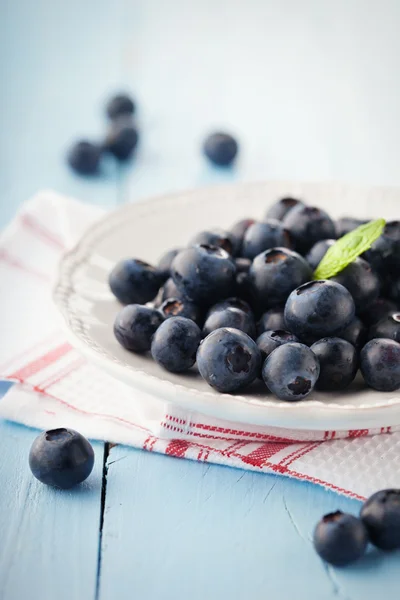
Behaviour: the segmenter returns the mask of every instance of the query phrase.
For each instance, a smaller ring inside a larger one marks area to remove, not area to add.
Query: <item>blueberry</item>
[[[368,222],[369,221],[348,217],[344,217],[337,220],[335,224],[336,233],[336,237],[339,238],[345,235],[351,231]]]
[[[215,330],[225,327],[236,329],[242,331],[254,339],[256,333],[255,324],[252,314],[235,307],[230,306],[219,310],[213,310],[206,319],[203,329],[203,334],[206,336]]]
[[[338,511],[326,515],[320,520],[315,529],[313,538],[315,550],[322,559],[335,566],[345,566],[357,560],[362,557],[366,550],[368,542],[368,536],[366,528],[362,521],[352,515]]]
[[[235,264],[237,273],[248,273],[251,266],[252,262],[250,259],[242,257],[237,257],[239,258],[235,258]]]
[[[362,311],[375,301],[379,295],[380,287],[380,282],[378,277],[371,267],[368,262],[358,257],[354,262],[351,263],[344,269],[334,277],[331,280],[343,285],[351,294],[354,300],[355,306],[357,311]]]
[[[309,395],[314,388],[319,375],[320,367],[317,359],[311,350],[306,345],[299,343],[291,342],[279,346],[268,355],[262,367],[262,376],[266,385],[271,392],[279,398],[286,401],[295,401],[300,400]]]
[[[380,338],[375,338],[367,343],[362,350],[360,356],[360,368],[365,381],[368,386],[379,391],[394,391],[400,388],[400,344],[392,340]]]
[[[68,154],[67,159],[69,166],[76,172],[82,175],[92,175],[97,173],[99,169],[101,155],[102,151],[101,147],[91,142],[84,140],[82,140],[73,145]]]
[[[282,330],[270,330],[266,331],[259,336],[256,341],[257,345],[261,352],[263,362],[266,357],[270,355],[273,350],[282,345],[287,343],[300,341],[294,335],[289,332]]]
[[[132,155],[136,148],[139,138],[137,130],[132,123],[128,122],[124,119],[118,119],[112,123],[103,146],[105,150],[114,155],[119,160],[123,161],[129,159]]]
[[[304,206],[303,202],[297,199],[290,197],[284,197],[269,207],[265,215],[266,219],[273,219],[282,220],[288,212],[292,209],[297,206]]]
[[[394,301],[400,305],[400,277],[395,278],[397,279],[392,279],[392,277],[389,281],[388,292],[388,296]]]
[[[111,290],[118,300],[123,304],[135,304],[133,303],[143,304],[154,299],[163,281],[163,276],[154,267],[143,261],[136,259],[124,259],[117,263],[109,275],[109,283]]]
[[[251,225],[255,223],[255,220],[247,218],[248,219],[243,219],[235,223],[230,230],[231,234],[234,236],[238,243],[238,253],[240,253],[244,236],[247,230]]]
[[[170,372],[179,373],[189,370],[194,364],[196,360],[196,355],[201,339],[201,331],[195,321],[179,316],[170,318],[162,323],[154,335],[151,346],[151,353],[153,358],[157,363]]]
[[[251,306],[254,311],[255,307],[255,299],[252,287],[251,286],[249,274],[248,272],[238,272],[236,276],[234,292],[236,296],[244,300],[247,304]]]
[[[155,332],[163,321],[163,316],[158,310],[137,304],[133,304],[124,307],[117,315],[114,324],[114,334],[118,342],[127,350],[139,353],[143,353],[150,350],[152,338]]]
[[[183,317],[192,320],[198,324],[201,324],[203,317],[202,310],[194,303],[186,299],[170,298],[162,302],[160,309],[159,309],[164,318],[178,317]]]
[[[391,221],[386,224],[382,234],[365,254],[365,258],[378,273],[387,273],[395,275],[398,271],[400,263],[400,221]]]
[[[333,335],[348,326],[354,317],[355,309],[353,298],[345,287],[335,282],[326,280],[307,282],[292,292],[286,302],[284,315],[288,329],[300,338],[315,337],[325,337]]]
[[[279,305],[285,302],[291,292],[300,285],[310,280],[312,276],[312,272],[307,262],[299,254],[286,248],[281,247],[268,250],[257,256],[254,260],[249,272],[250,280],[254,295],[258,302],[264,309],[272,306]]]
[[[318,359],[320,366],[320,374],[316,386],[317,389],[328,391],[335,391],[347,388],[354,379],[358,369],[358,358],[357,353],[353,345],[346,340],[334,337],[320,339],[310,347]]]
[[[230,135],[222,132],[218,132],[208,136],[204,142],[203,149],[205,156],[213,163],[218,166],[228,166],[232,164],[238,152],[238,144],[234,138]]]
[[[74,430],[65,428],[59,428],[44,432],[35,439],[32,445],[29,456],[29,466],[34,476],[42,483],[60,488],[67,489],[85,480],[91,473],[94,463],[94,453],[91,445],[86,438]]]
[[[190,246],[199,245],[206,245],[219,247],[225,250],[229,254],[233,256],[236,255],[238,247],[238,241],[231,232],[228,232],[221,229],[216,229],[212,230],[207,230],[197,233],[190,241],[188,245]]]
[[[111,120],[118,118],[122,116],[132,116],[136,110],[135,104],[131,98],[125,94],[118,94],[111,99],[108,103],[106,109],[107,115]]]
[[[199,245],[182,250],[174,259],[171,268],[171,273],[176,286],[190,299],[201,304],[211,304],[231,295],[234,290],[235,282],[236,268],[228,253],[221,248],[205,245]]]
[[[399,343],[400,343],[400,312],[395,312],[388,315],[384,317],[370,328],[368,334],[368,339],[371,340],[375,338],[384,338],[391,339]]]
[[[170,271],[172,262],[175,257],[181,250],[181,248],[175,248],[170,250],[163,254],[158,263],[157,266],[158,269],[167,280],[170,276]]]
[[[337,336],[342,339],[347,341],[354,346],[356,350],[360,350],[365,344],[367,340],[367,329],[363,322],[357,317],[355,317],[348,326],[339,332],[338,332]]]
[[[390,313],[397,311],[397,305],[393,302],[385,298],[377,298],[366,310],[361,312],[361,317],[363,321],[367,326],[371,326],[379,321]]]
[[[177,287],[171,276],[165,283],[162,289],[162,295],[161,300],[163,301],[167,300],[171,298],[186,299],[184,293],[179,289]]]
[[[264,251],[276,247],[291,247],[290,238],[288,232],[284,229],[279,221],[272,219],[264,222],[256,222],[248,228],[243,239],[242,248],[242,253],[244,257],[252,259]]]
[[[315,244],[310,250],[305,257],[311,268],[315,270],[325,255],[327,251],[337,240],[331,239],[327,239],[325,240],[321,240]]]
[[[379,491],[371,496],[364,504],[361,510],[360,516],[368,532],[370,541],[376,546],[384,550],[392,550],[400,548],[400,489],[388,489]]]
[[[263,332],[271,330],[285,330],[284,310],[280,307],[276,307],[270,309],[263,313],[260,319],[257,324],[257,332],[260,336]]]
[[[301,205],[289,211],[283,220],[283,225],[289,232],[295,244],[295,248],[299,253],[304,254],[309,251],[312,246],[321,240],[335,238],[335,227],[334,223],[326,212],[318,208]]]
[[[201,343],[197,355],[197,365],[201,375],[209,385],[221,392],[233,392],[250,384],[258,376],[261,365],[261,355],[256,343],[247,335],[241,331],[229,328],[224,328],[212,331]]]
[[[244,300],[239,297],[230,297],[212,306],[209,310],[206,316],[207,318],[214,312],[223,310],[227,308],[235,308],[247,313],[253,317],[253,314],[250,305]]]

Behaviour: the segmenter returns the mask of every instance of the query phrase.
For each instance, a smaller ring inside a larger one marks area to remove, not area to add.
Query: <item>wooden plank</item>
[[[95,454],[95,468],[84,484],[70,490],[56,490],[37,481],[30,472],[28,461],[30,447],[38,432],[28,428],[6,422],[0,422],[0,480],[1,484],[0,507],[0,529],[1,533],[0,556],[0,599],[5,600],[27,599],[60,600],[89,600],[95,597],[98,561],[98,547],[102,485],[103,451],[104,445],[99,442],[93,443]]]

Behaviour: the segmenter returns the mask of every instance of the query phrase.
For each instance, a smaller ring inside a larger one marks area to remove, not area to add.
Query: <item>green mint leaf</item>
[[[386,223],[385,219],[378,219],[362,225],[337,240],[335,244],[330,247],[322,259],[314,272],[313,280],[328,279],[336,275],[372,246],[372,245],[381,235]]]

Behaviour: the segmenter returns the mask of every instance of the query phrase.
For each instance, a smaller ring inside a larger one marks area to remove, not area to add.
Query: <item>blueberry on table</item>
[[[371,247],[365,254],[366,259],[379,274],[386,273],[396,275],[398,275],[400,262],[400,221],[392,221],[386,223],[382,235],[375,241]]]
[[[396,312],[388,315],[372,326],[369,330],[368,335],[368,339],[371,340],[375,338],[384,338],[391,339],[399,343],[400,343],[400,312]]]
[[[81,175],[92,175],[98,173],[102,151],[100,146],[91,142],[83,140],[74,144],[68,153],[67,157],[67,161],[70,167],[77,173]]]
[[[248,228],[244,236],[241,251],[243,256],[252,260],[258,255],[264,251],[276,247],[291,247],[291,243],[289,235],[280,222],[274,219],[262,222],[256,222]]]
[[[251,313],[232,306],[228,306],[219,310],[213,310],[206,318],[203,328],[203,334],[206,336],[213,331],[224,327],[228,327],[242,331],[254,339],[256,332],[254,319]]]
[[[311,268],[315,270],[326,253],[330,246],[331,246],[337,241],[334,239],[328,239],[324,240],[321,240],[315,244],[310,250],[305,257]]]
[[[258,376],[261,365],[261,354],[255,342],[244,332],[230,328],[223,328],[214,331],[207,336],[201,343],[197,353],[197,366],[201,375],[209,385],[221,392],[227,393],[236,391],[247,386]]]
[[[231,295],[234,290],[235,283],[236,267],[229,254],[221,248],[207,245],[200,245],[181,250],[174,259],[171,268],[171,274],[177,288],[188,298],[200,304],[212,304]]]
[[[167,319],[173,317],[183,317],[189,319],[199,324],[203,321],[203,311],[194,303],[186,299],[170,298],[162,303],[159,309],[164,318]]]
[[[94,463],[94,453],[91,445],[86,438],[74,430],[65,428],[59,428],[44,432],[35,439],[32,445],[29,456],[29,466],[34,476],[42,483],[60,488],[67,489],[85,480],[91,473]]]
[[[312,278],[312,271],[305,259],[295,252],[286,248],[278,247],[266,251],[258,255],[254,260],[249,272],[250,282],[254,295],[257,300],[259,305],[265,309],[276,305],[280,305],[284,303],[292,291]]]
[[[119,94],[110,99],[107,105],[106,110],[107,116],[112,120],[113,120],[122,116],[127,117],[133,115],[136,109],[134,101],[126,94]]]
[[[366,550],[368,542],[368,537],[367,530],[362,521],[352,515],[338,511],[326,515],[320,520],[315,529],[313,539],[315,550],[322,559],[335,566],[345,566],[357,560],[363,556]]]
[[[379,391],[394,391],[400,388],[400,344],[392,340],[380,338],[375,338],[367,343],[363,348],[360,355],[360,369],[366,383],[370,387]]]
[[[367,340],[367,329],[363,322],[357,317],[355,317],[348,326],[338,332],[337,337],[347,341],[355,347],[359,351],[365,344]]]
[[[232,164],[238,152],[238,143],[232,136],[226,133],[218,132],[208,136],[205,141],[203,147],[203,151],[205,155],[214,165],[227,167]]]
[[[299,205],[288,212],[282,221],[283,225],[289,232],[294,243],[296,251],[302,254],[307,253],[314,244],[321,240],[335,238],[335,227],[334,223],[327,213],[321,209],[314,207]]]
[[[292,342],[299,342],[299,340],[291,333],[284,330],[271,330],[263,332],[257,339],[256,342],[261,352],[263,360],[270,355],[273,350],[282,345]]]
[[[360,516],[368,532],[369,538],[374,545],[383,550],[394,550],[400,548],[400,489],[388,489],[379,491],[371,496],[364,504],[361,510]]]
[[[378,276],[372,268],[370,264],[361,258],[357,258],[354,262],[351,263],[330,280],[336,282],[346,287],[353,297],[356,309],[359,312],[365,309],[378,298],[380,289],[380,281]]]
[[[342,237],[351,231],[368,222],[369,221],[348,217],[344,217],[339,219],[335,222],[336,236],[334,236],[338,238]]]
[[[334,337],[320,339],[310,347],[318,359],[320,366],[320,374],[316,386],[317,389],[325,391],[338,391],[346,388],[351,384],[354,379],[358,369],[358,358],[357,353],[353,345],[344,339]]]
[[[327,280],[310,281],[299,287],[291,293],[286,303],[284,314],[287,328],[300,338],[314,337],[318,336],[319,338],[331,336],[348,326],[354,317],[355,309],[353,298],[345,287],[335,282]]]
[[[156,331],[164,319],[162,315],[158,310],[137,304],[133,304],[124,307],[117,315],[114,324],[114,334],[117,340],[125,349],[138,353],[143,353],[150,350],[153,336]]]
[[[215,229],[213,230],[207,230],[197,233],[189,242],[188,246],[201,245],[206,245],[219,247],[223,249],[232,256],[235,256],[239,247],[239,242],[232,233],[221,229]]]
[[[123,161],[129,159],[135,150],[139,139],[138,131],[132,123],[128,122],[124,119],[118,119],[111,124],[103,146],[104,150],[114,155],[119,160]]]
[[[396,303],[392,301],[385,298],[380,297],[375,300],[364,312],[364,310],[360,313],[363,321],[368,327],[376,323],[389,314],[397,311],[397,307]]]
[[[181,248],[175,248],[170,250],[163,254],[158,263],[157,267],[160,273],[167,279],[170,277],[170,271],[172,262],[176,255],[180,252]]]
[[[152,300],[156,297],[158,291],[163,282],[163,274],[149,264],[138,259],[124,259],[117,263],[110,273],[109,278],[110,289],[119,301],[123,304],[143,304]]]
[[[170,372],[179,373],[189,370],[194,364],[196,360],[196,354],[202,337],[200,329],[196,323],[189,319],[180,316],[170,318],[162,323],[154,335],[151,346],[151,353],[154,360],[161,366]]]
[[[274,219],[281,220],[285,217],[287,213],[295,207],[301,205],[305,204],[301,201],[292,197],[284,197],[269,207],[265,215],[265,219]]]
[[[257,324],[257,333],[259,336],[266,331],[275,330],[285,330],[284,309],[281,307],[276,307],[270,309],[263,313]]]
[[[290,342],[281,345],[271,352],[264,362],[262,369],[262,377],[269,390],[280,399],[287,401],[296,401],[301,400],[308,396],[314,388],[320,372],[319,362],[313,352],[308,347],[300,343]]]

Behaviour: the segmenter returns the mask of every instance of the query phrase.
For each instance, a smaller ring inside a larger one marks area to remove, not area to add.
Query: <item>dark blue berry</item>
[[[311,268],[315,270],[325,255],[327,251],[337,240],[331,239],[327,239],[325,240],[321,240],[315,244],[310,250],[305,257]]]
[[[163,277],[161,273],[152,266],[145,262],[137,259],[124,259],[117,263],[109,275],[109,283],[111,290],[118,300],[123,304],[143,304],[152,300],[156,297],[158,291],[163,281]]]
[[[201,343],[197,355],[197,365],[201,375],[209,385],[221,392],[233,392],[250,384],[258,376],[261,365],[261,355],[256,343],[247,335],[241,331],[229,328],[224,328],[212,331]]]
[[[206,157],[214,164],[220,166],[228,166],[232,164],[238,152],[238,145],[235,139],[229,134],[220,132],[209,135],[204,142],[203,150]]]
[[[349,325],[354,317],[355,309],[353,298],[345,287],[335,282],[326,280],[307,282],[292,292],[287,301],[284,314],[287,328],[301,339],[309,337],[327,337],[335,334]]]
[[[253,314],[250,305],[246,301],[239,297],[231,297],[217,303],[210,308],[206,316],[207,318],[214,312],[224,310],[227,308],[235,308],[247,313],[253,317]]]
[[[212,304],[231,295],[234,290],[235,282],[236,268],[229,254],[221,248],[207,245],[201,245],[185,249],[178,253],[171,266],[171,274],[176,285],[186,297],[200,304]]]
[[[289,234],[287,232],[279,221],[272,219],[264,222],[257,222],[250,226],[247,230],[244,237],[241,251],[244,257],[252,259],[264,251],[276,247],[289,247],[291,246]]]
[[[368,541],[368,537],[367,530],[363,522],[352,515],[339,511],[325,515],[317,525],[314,532],[314,546],[316,551],[321,558],[327,562],[335,566],[345,566],[357,560],[363,556],[367,547]]]
[[[180,252],[181,248],[175,248],[170,250],[163,254],[158,263],[157,267],[160,273],[167,279],[170,277],[170,271],[172,262],[176,255]]]
[[[139,139],[137,130],[133,125],[133,124],[124,120],[116,120],[111,126],[106,138],[104,145],[104,149],[114,155],[117,159],[122,161],[130,158],[135,150]]]
[[[74,430],[65,428],[59,428],[44,432],[35,439],[32,445],[29,456],[29,465],[34,476],[42,483],[64,489],[69,488],[84,481],[91,473],[94,463],[94,453],[91,445],[86,438]]]
[[[179,373],[189,370],[194,364],[196,360],[196,355],[201,339],[201,330],[195,322],[189,319],[179,316],[170,318],[162,323],[154,335],[151,346],[151,353],[153,358],[157,363],[170,372]]]
[[[383,550],[394,550],[400,548],[400,489],[388,489],[379,491],[371,496],[364,504],[361,510],[360,516],[368,532],[369,538],[374,545]]]
[[[122,116],[126,117],[134,115],[135,109],[135,103],[130,97],[125,94],[118,94],[112,98],[108,103],[106,109],[107,115],[111,120],[118,118]]]
[[[238,254],[241,254],[241,250],[244,236],[247,230],[251,225],[255,223],[255,219],[251,219],[243,219],[235,223],[233,227],[230,230],[230,231],[237,241],[238,245]]]
[[[318,359],[320,366],[320,374],[316,386],[317,389],[328,391],[335,391],[344,389],[348,387],[354,379],[358,369],[358,357],[354,346],[347,341],[336,337],[324,338],[311,345],[311,349]]]
[[[237,274],[242,273],[248,273],[249,270],[251,266],[252,262],[251,260],[243,257],[239,257],[235,259],[235,263],[237,272]]]
[[[367,343],[362,350],[360,356],[360,368],[365,381],[368,386],[379,391],[394,391],[400,388],[400,344],[392,340],[380,338],[375,338]]]
[[[367,329],[363,322],[357,317],[355,317],[348,326],[339,332],[336,336],[347,341],[355,347],[359,351],[365,344],[367,340]]]
[[[364,310],[360,313],[363,321],[368,327],[376,323],[389,314],[397,311],[397,305],[393,302],[385,298],[377,298],[364,312]]]
[[[282,345],[292,342],[296,342],[300,341],[294,335],[289,332],[282,330],[270,330],[264,332],[257,338],[256,342],[261,352],[262,356],[262,360],[264,361],[266,357],[270,355],[273,350]]]
[[[139,353],[143,353],[150,350],[153,335],[164,320],[162,315],[158,310],[137,304],[133,304],[124,307],[117,315],[114,324],[114,333],[118,342],[127,350]]]
[[[369,330],[368,335],[368,339],[371,340],[375,338],[384,338],[391,339],[395,341],[400,343],[400,312],[394,312],[396,313],[391,313],[373,325]]]
[[[206,319],[203,329],[203,334],[206,336],[213,331],[224,327],[228,327],[242,331],[254,339],[256,332],[255,323],[252,314],[246,311],[247,312],[235,307],[229,306],[219,310],[213,310]]]
[[[184,294],[176,285],[171,276],[165,283],[162,289],[162,293],[161,300],[164,301],[173,298],[182,299],[186,299]]]
[[[255,297],[260,305],[264,308],[270,307],[284,303],[292,291],[302,284],[310,280],[312,276],[312,272],[307,262],[299,254],[286,248],[281,247],[268,250],[259,255],[255,258],[249,271],[250,281]]]
[[[320,367],[317,359],[313,352],[305,345],[298,343],[291,342],[279,346],[268,355],[262,368],[262,376],[266,385],[271,392],[279,398],[286,401],[295,401],[300,400],[308,396],[314,388],[319,375]]]
[[[283,226],[289,231],[291,238],[294,242],[296,251],[303,254],[309,251],[312,246],[321,240],[335,238],[335,227],[334,223],[326,212],[318,208],[301,205],[289,211],[283,220]]]
[[[355,306],[357,311],[361,311],[365,309],[378,298],[380,289],[380,282],[376,273],[366,261],[358,257],[354,262],[351,263],[344,269],[334,277],[331,280],[343,285],[351,294],[354,300]]]
[[[398,277],[394,279],[392,277],[389,281],[388,290],[388,296],[399,305],[400,305],[400,278],[398,275]]]
[[[274,219],[281,220],[285,217],[287,213],[295,207],[300,205],[304,205],[302,201],[291,197],[284,197],[272,205],[267,211],[265,217],[267,219]]]
[[[336,237],[339,238],[343,236],[357,228],[361,225],[366,223],[369,221],[348,217],[344,217],[337,220],[335,224],[336,233]]]
[[[378,273],[382,274],[385,273],[396,275],[398,273],[400,262],[400,221],[391,221],[386,224],[382,234],[365,254],[366,259]]]
[[[92,175],[98,173],[102,150],[100,146],[85,140],[82,140],[73,145],[68,154],[67,159],[69,166],[76,172],[82,175]]]
[[[266,331],[275,330],[285,330],[284,309],[280,307],[275,307],[277,308],[272,308],[263,313],[260,319],[257,324],[257,334],[260,335]]]
[[[238,241],[231,232],[226,231],[219,229],[215,229],[213,230],[207,230],[197,233],[190,241],[188,245],[190,246],[199,245],[206,245],[219,247],[223,249],[232,256],[236,255],[239,245]]]
[[[159,310],[166,319],[173,317],[183,317],[192,320],[198,324],[201,324],[203,319],[203,311],[194,303],[186,299],[170,298],[162,303]]]

